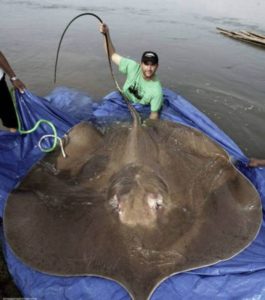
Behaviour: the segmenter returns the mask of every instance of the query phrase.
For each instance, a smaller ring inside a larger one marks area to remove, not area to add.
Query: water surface
[[[48,94],[53,88],[53,73],[56,51],[60,36],[68,22],[77,15],[86,12],[98,14],[110,26],[113,42],[119,54],[139,60],[142,52],[151,48],[159,53],[160,65],[158,73],[163,85],[181,94],[205,113],[213,120],[230,136],[235,140],[247,155],[265,157],[265,128],[264,123],[265,111],[264,107],[265,95],[264,79],[265,61],[265,49],[233,40],[218,34],[216,26],[234,30],[250,30],[265,34],[265,22],[262,14],[265,10],[265,3],[260,1],[228,0],[195,0],[187,1],[177,0],[115,1],[101,0],[92,2],[83,0],[69,1],[44,0],[40,1],[26,0],[0,0],[1,49],[7,56],[19,76],[31,91],[41,96]],[[102,97],[115,88],[111,78],[106,57],[103,48],[103,38],[98,31],[98,21],[90,17],[84,17],[73,24],[64,39],[59,60],[57,84],[84,90],[97,99]],[[121,85],[124,78],[116,72]]]

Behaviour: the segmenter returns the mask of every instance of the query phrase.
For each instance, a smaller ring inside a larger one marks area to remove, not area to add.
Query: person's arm
[[[250,167],[265,167],[265,159],[262,159],[250,158],[248,165]]]
[[[11,82],[15,88],[19,89],[20,92],[23,93],[25,89],[25,87],[24,83],[17,78],[15,73],[10,65],[8,61],[2,52],[0,50],[0,66],[9,77]]]
[[[117,54],[110,37],[109,29],[107,25],[105,24],[101,24],[100,27],[100,32],[105,35],[107,36],[108,44],[109,48],[109,52],[111,60],[117,65],[119,65],[120,61],[122,57],[118,54]],[[104,47],[107,54],[108,54],[107,51],[106,39],[104,42]]]
[[[149,116],[149,119],[155,120],[159,119],[159,113],[157,112],[151,112]]]
[[[157,86],[153,88],[153,94],[151,97],[150,107],[151,113],[150,111],[149,119],[154,120],[158,120],[160,116],[160,112],[163,104],[163,95],[161,85],[159,84],[160,85],[155,85]]]

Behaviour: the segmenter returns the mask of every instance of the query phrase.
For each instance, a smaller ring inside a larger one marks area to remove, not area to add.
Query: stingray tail
[[[127,105],[133,119],[133,127],[137,127],[137,126],[141,125],[141,119],[139,114],[138,113],[127,98],[121,89],[114,75],[114,73],[112,67],[110,55],[109,44],[108,36],[105,33],[104,35],[106,42],[108,59],[111,75],[116,86],[119,92],[120,92],[124,99]],[[92,16],[98,19],[101,24],[103,24],[103,22],[101,18],[95,14],[91,13],[82,13],[73,18],[68,24],[64,30],[64,31],[60,39],[59,44],[57,49],[55,65],[54,70],[54,84],[56,81],[57,68],[58,62],[59,54],[62,42],[65,34],[68,29],[73,22],[77,19],[84,16]]]
[[[133,126],[134,128],[140,126],[141,126],[141,118],[139,114],[136,110],[131,103],[124,94],[120,90],[120,92],[123,97],[123,99],[124,99],[131,114],[133,121]]]
[[[137,127],[141,125],[141,118],[139,114],[133,106],[129,100],[120,87],[114,75],[110,55],[109,44],[108,35],[106,34],[104,34],[105,40],[106,42],[107,54],[109,66],[112,78],[115,84],[117,89],[123,97],[131,114],[133,121],[133,127]]]

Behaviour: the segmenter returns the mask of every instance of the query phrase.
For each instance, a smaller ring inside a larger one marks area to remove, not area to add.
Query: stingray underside
[[[185,126],[164,121],[156,121],[137,128],[125,124],[114,126],[102,134],[91,125],[84,123],[76,125],[65,140],[67,158],[63,158],[59,151],[49,154],[33,168],[16,190],[12,192],[7,201],[4,217],[4,229],[7,240],[16,256],[32,268],[49,274],[73,276],[80,275],[98,275],[120,282],[137,299],[146,299],[156,285],[162,280],[172,274],[212,264],[232,257],[250,244],[258,232],[261,222],[261,206],[258,194],[250,182],[234,167],[225,151],[208,137],[196,130]]]

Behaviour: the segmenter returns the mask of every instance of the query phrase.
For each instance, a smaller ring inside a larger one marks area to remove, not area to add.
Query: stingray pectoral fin
[[[102,228],[107,227],[105,222],[100,222],[104,214],[102,210],[102,198],[95,192],[83,189],[77,186],[68,184],[61,184],[56,190],[51,187],[44,190],[17,190],[10,196],[5,209],[4,229],[5,235],[13,251],[23,262],[40,271],[53,274],[65,275],[93,273],[93,268],[89,268],[96,252],[102,244],[102,240],[106,239],[105,234],[97,245],[93,235],[97,238]],[[92,242],[95,252],[90,251]]]
[[[204,134],[197,130],[192,128],[184,127],[180,130],[184,132],[180,134],[180,138],[186,139],[185,147],[190,149],[191,152],[195,153],[199,156],[206,157],[214,157],[218,156],[222,157],[227,160],[229,160],[229,156],[228,155],[221,146]]]
[[[172,148],[184,152],[188,154],[196,154],[196,156],[207,157],[222,156],[228,160],[229,156],[228,155],[223,148],[210,138],[198,130],[181,124],[165,121],[161,121],[157,122],[150,123],[150,126],[156,134],[156,139],[161,139],[160,144],[168,145],[167,146],[168,149]]]
[[[200,190],[205,192],[204,198],[207,198],[207,194],[211,193],[213,191],[218,189],[224,185],[226,185],[239,177],[238,172],[233,165],[222,156],[216,156],[209,160],[204,166],[198,173],[198,177],[196,179],[198,186]]]
[[[96,128],[90,124],[86,122],[81,122],[72,128],[68,134],[66,138],[66,143],[65,148],[66,158],[64,158],[61,153],[57,156],[55,164],[56,169],[60,171],[70,171],[70,175],[75,175],[82,167],[91,157],[95,152],[101,144],[102,140],[102,136],[100,132]],[[49,160],[49,156],[45,159]]]

